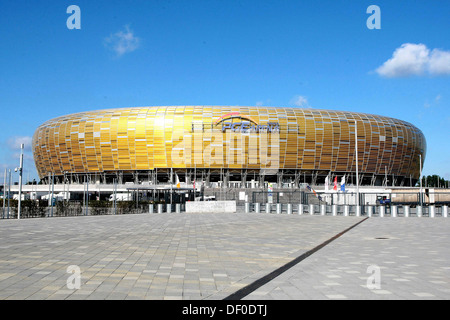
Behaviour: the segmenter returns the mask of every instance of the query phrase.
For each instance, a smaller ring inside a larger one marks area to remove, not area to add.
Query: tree
[[[450,185],[450,181],[443,178],[438,175],[434,174],[434,175],[423,176],[422,179],[422,187],[433,187],[448,188]],[[416,185],[419,186],[419,180]]]

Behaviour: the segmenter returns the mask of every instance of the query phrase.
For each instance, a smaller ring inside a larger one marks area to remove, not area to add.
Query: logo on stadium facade
[[[243,133],[252,132],[266,132],[270,133],[275,132],[279,132],[280,128],[279,123],[275,122],[269,122],[266,124],[259,124],[253,119],[250,116],[242,114],[239,112],[232,112],[222,116],[214,122],[214,126],[222,123],[222,132],[224,132],[228,129],[234,132],[239,132]],[[242,120],[238,122],[231,122],[236,118]],[[226,121],[230,119],[231,121]]]

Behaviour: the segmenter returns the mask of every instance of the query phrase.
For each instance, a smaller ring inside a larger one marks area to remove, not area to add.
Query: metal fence
[[[237,212],[257,212],[324,215],[357,215],[357,194],[353,192],[308,192],[301,189],[280,189],[271,191],[258,189],[220,188],[205,189],[201,197],[205,200],[220,201],[236,201]],[[359,193],[359,215],[376,216],[446,216],[450,205],[450,190],[436,191],[424,189],[422,193],[416,191],[394,192],[363,192]],[[163,203],[143,201],[91,201],[87,203],[83,201],[58,201],[49,206],[48,201],[24,200],[21,206],[21,218],[57,217],[74,216],[156,213],[185,212],[185,203]],[[17,219],[17,200],[11,200],[9,206],[4,208],[1,214],[2,219]]]
[[[146,203],[137,204],[133,201],[129,201],[117,202],[114,207],[114,203],[103,202],[103,203],[92,201],[91,205],[85,206],[81,201],[59,201],[50,206],[40,203],[38,201],[28,200],[35,205],[28,205],[27,201],[23,201],[24,205],[21,206],[20,218],[33,218],[58,217],[104,215],[123,214],[134,214],[149,213],[149,205]],[[18,209],[16,204],[9,207],[5,207],[1,215],[1,219],[16,219],[18,216]]]

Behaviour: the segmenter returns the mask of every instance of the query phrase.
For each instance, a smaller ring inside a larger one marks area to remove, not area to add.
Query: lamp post
[[[9,176],[8,193],[8,204],[7,217],[9,220],[10,212],[10,205],[11,189],[12,180],[11,175],[11,169],[9,169],[8,172]]]
[[[359,175],[358,170],[359,172],[358,163],[358,141],[357,122],[355,118],[355,143],[356,163],[356,188],[357,198],[356,205],[357,203],[356,210],[356,215],[359,216],[360,216],[360,208],[359,189]]]
[[[53,217],[53,210],[54,204],[53,206],[54,192],[54,172],[52,172],[51,191],[51,217]]]
[[[419,156],[420,161],[419,159],[420,171],[419,175],[420,187],[420,206],[422,206],[422,157],[420,153]]]
[[[67,171],[64,171],[63,174],[63,201],[66,201],[67,200],[66,187],[66,177]]]
[[[117,190],[117,181],[114,177],[113,181],[114,185],[113,189],[114,195],[113,201],[114,207],[114,214],[116,214],[117,210],[116,204]]]
[[[20,164],[19,166],[20,167],[15,169],[16,173],[18,170],[19,174],[19,190],[18,209],[18,214],[17,218],[20,219],[21,209],[21,203],[22,187],[22,183],[23,165],[23,156],[24,144],[21,144]]]
[[[5,208],[6,192],[6,187],[7,173],[7,169],[5,168],[4,178],[3,193],[3,204],[2,219],[4,219],[5,215]]]

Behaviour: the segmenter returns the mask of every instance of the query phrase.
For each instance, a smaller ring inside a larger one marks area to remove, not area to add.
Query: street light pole
[[[7,173],[7,169],[5,168],[4,178],[3,193],[3,206],[2,219],[4,219],[5,215],[5,208],[6,192],[6,185]]]
[[[11,189],[12,180],[11,175],[11,169],[9,169],[8,172],[9,176],[8,193],[8,204],[7,217],[9,220],[10,212],[10,205]]]
[[[356,186],[357,196],[357,200],[356,205],[357,203],[356,211],[356,215],[359,216],[360,214],[360,208],[359,189],[359,175],[358,170],[359,172],[358,163],[358,137],[357,126],[357,122],[355,119],[355,144],[356,162]]]
[[[21,144],[20,164],[20,165],[18,169],[19,173],[19,190],[18,209],[18,219],[20,219],[21,209],[21,203],[22,187],[22,183],[23,165],[23,156],[24,144]]]
[[[420,185],[420,206],[422,206],[422,158],[421,154],[419,154],[420,160],[419,159],[420,171],[419,177]]]

